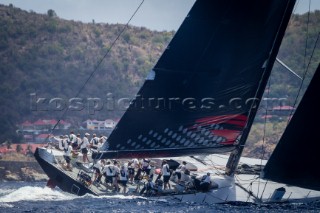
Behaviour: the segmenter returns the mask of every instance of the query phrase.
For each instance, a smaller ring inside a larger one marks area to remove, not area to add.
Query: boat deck
[[[174,179],[170,180],[171,189],[166,190],[159,193],[144,194],[141,196],[163,198],[167,200],[171,198],[180,200],[186,202],[215,203],[223,203],[233,201],[252,202],[256,203],[267,202],[305,202],[320,199],[320,192],[287,185],[266,180],[259,178],[259,170],[256,174],[244,172],[237,174],[234,177],[224,176],[224,170],[229,156],[219,155],[202,156],[171,158],[176,161],[183,160],[196,167],[197,171],[192,171],[188,177],[192,179],[196,176],[201,176],[209,172],[211,173],[211,180],[218,186],[207,192],[202,192],[184,187],[176,183]],[[72,185],[85,186],[88,192],[97,196],[121,194],[128,195],[140,196],[140,191],[148,180],[144,178],[138,183],[132,183],[128,182],[126,193],[123,193],[123,188],[120,184],[120,191],[116,191],[105,183],[105,177],[103,176],[100,184],[93,184],[94,176],[92,164],[81,164],[82,154],[71,160],[72,167],[72,171],[68,171],[64,166],[65,162],[62,151],[51,149],[40,149],[40,157],[73,180],[67,186],[69,190]],[[253,170],[261,167],[266,162],[259,159],[241,158],[240,164],[251,165]],[[282,186],[287,190],[281,199],[275,200],[272,198],[275,191]],[[156,168],[160,168],[161,159],[154,158],[153,161],[157,162]],[[82,172],[88,177],[88,182],[78,175]],[[120,159],[120,165],[130,159]],[[154,175],[153,180],[157,179],[157,175]]]
[[[55,156],[56,162],[55,167],[60,170],[73,179],[84,185],[92,191],[96,195],[111,195],[118,194],[135,195],[139,195],[139,193],[147,182],[148,180],[148,176],[143,176],[142,180],[138,181],[134,181],[132,182],[128,181],[125,194],[122,188],[124,188],[119,182],[119,191],[117,191],[109,184],[107,184],[104,176],[101,177],[101,181],[98,183],[94,182],[95,175],[92,163],[84,164],[80,161],[80,157],[71,160],[72,170],[71,171],[65,167],[65,161],[63,156]],[[170,184],[170,189],[162,190],[161,195],[171,194],[194,193],[194,190],[185,191],[183,192],[182,190],[185,186],[177,184],[171,177]],[[153,175],[153,183],[154,183],[158,175]],[[155,192],[154,194],[148,194],[148,196],[158,196]],[[126,162],[129,160],[124,159],[120,163]],[[85,177],[88,177],[87,181]]]

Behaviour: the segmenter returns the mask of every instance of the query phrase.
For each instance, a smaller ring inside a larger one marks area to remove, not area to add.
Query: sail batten
[[[237,145],[248,122],[248,116],[253,107],[258,107],[262,94],[256,95],[262,80],[266,82],[269,75],[282,38],[278,33],[288,2],[295,2],[291,0],[282,1],[274,0],[247,0],[243,1],[233,0],[197,0],[193,7],[170,43],[152,70],[152,79],[146,81],[110,136],[108,140],[109,146],[104,147],[104,151],[111,151],[104,153],[105,157],[111,156],[112,151],[120,153],[133,153],[151,157],[156,155],[171,156],[191,155],[198,153],[220,153],[232,151]],[[268,60],[268,66],[263,66]],[[149,152],[145,150],[154,150]]]

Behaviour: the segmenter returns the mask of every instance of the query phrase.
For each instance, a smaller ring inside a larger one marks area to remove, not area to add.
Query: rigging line
[[[274,47],[278,38],[280,31],[280,30],[282,26],[284,21],[285,15],[283,15],[279,26],[274,39],[273,42],[273,43],[269,56],[267,60],[267,63],[262,73],[257,89],[255,93],[254,98],[255,98],[258,96],[260,88],[261,89],[262,89],[263,81],[265,77],[266,73],[266,70],[269,65],[270,60],[269,60],[271,56],[270,54],[274,51]],[[252,115],[253,111],[253,107],[255,103],[253,101],[249,109],[248,116],[247,116],[248,118],[245,125],[243,129],[243,132],[247,129],[249,128],[250,130],[249,124],[249,120]],[[284,14],[286,14],[289,6],[289,1],[286,6],[286,10],[285,10]],[[242,141],[242,135],[240,140]],[[251,124],[253,122],[252,120]]]
[[[285,68],[291,73],[297,77],[301,80],[302,80],[302,77],[300,76],[295,72],[291,69],[283,62],[278,58],[276,58],[276,61]]]
[[[293,12],[292,13],[292,17],[293,15],[298,7],[298,6],[300,2],[300,0],[298,0],[295,5],[294,8]]]
[[[297,103],[298,98],[300,94],[302,87],[303,84],[308,71],[310,65],[314,54],[315,50],[316,49],[320,34],[320,32],[319,32],[313,48],[308,64],[305,71],[303,75],[302,81],[298,90],[298,92],[296,96],[295,101],[293,105],[293,107],[294,109]],[[291,110],[290,115],[289,115],[287,123],[289,123],[290,119],[291,115],[292,117],[293,111],[294,110]]]
[[[211,163],[211,167],[216,170],[216,174],[219,175],[221,175],[225,173],[221,172],[222,168],[218,168],[221,166],[219,164],[215,163],[213,163],[215,162],[211,159],[206,160],[210,162],[208,163]]]
[[[304,60],[304,68],[306,68],[306,63],[307,47],[308,44],[309,30],[310,14],[310,12],[311,0],[309,0],[309,7],[307,19],[306,34],[306,41],[305,45]]]
[[[265,183],[264,188],[260,197],[260,199],[261,201],[264,193],[269,180],[268,179]]]
[[[254,177],[250,179],[245,180],[245,179],[240,178],[238,174],[235,175],[235,176],[238,181],[241,182],[239,181],[244,182],[250,182],[250,183],[258,179],[260,177],[256,176],[258,177]],[[243,183],[242,185],[244,185]]]
[[[252,196],[256,202],[261,202],[257,196],[253,194],[252,190],[249,189],[250,188],[252,189],[252,185],[250,185],[246,188],[239,183],[235,183],[236,187],[237,186],[245,192],[248,193],[248,197],[247,200],[249,200],[250,196]]]
[[[288,22],[288,27],[292,24],[293,20],[293,16],[296,14],[294,14],[296,10],[297,9],[300,2],[300,0],[296,1],[296,2],[294,6],[293,11],[290,17],[289,24]]]
[[[108,56],[111,50],[117,41],[126,29],[128,28],[129,24],[140,8],[144,2],[144,0],[142,0],[128,21],[120,32],[116,38],[112,43],[105,54],[98,62],[94,68],[90,75],[81,87],[76,96],[75,97],[77,98],[85,87],[86,85],[93,76],[100,66],[105,58]],[[68,108],[66,108],[66,109],[63,113],[60,118],[55,125],[51,130],[51,134],[52,132],[60,122],[63,117],[64,117],[68,110]]]
[[[261,149],[262,150],[262,154],[260,162],[260,169],[262,166],[262,161],[265,155],[265,147],[266,131],[267,120],[268,112],[268,100],[266,103],[266,108],[264,121],[263,134]],[[268,83],[267,98],[269,98],[270,92],[271,78],[270,78]],[[258,180],[258,185],[257,196],[259,196],[260,186],[260,177]],[[262,195],[261,196],[262,198]]]

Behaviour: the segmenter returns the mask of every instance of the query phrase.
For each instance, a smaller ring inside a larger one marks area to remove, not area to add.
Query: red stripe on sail
[[[225,141],[220,144],[230,145],[234,144],[235,141],[239,135],[240,135],[241,131],[233,130],[223,129],[225,130],[212,130],[211,132],[215,135],[226,138],[226,141]]]

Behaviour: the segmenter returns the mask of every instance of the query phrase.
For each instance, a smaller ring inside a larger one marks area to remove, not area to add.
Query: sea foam
[[[0,202],[4,202],[6,203],[10,202],[27,201],[54,201],[67,200],[71,200],[79,197],[78,196],[73,195],[61,192],[61,191],[54,190],[50,189],[52,188],[44,187],[25,186],[20,188],[19,188],[7,194],[0,197]]]

